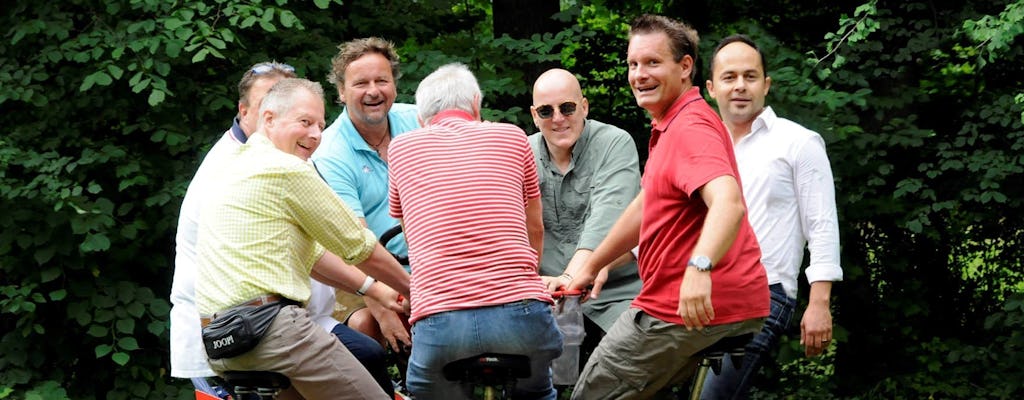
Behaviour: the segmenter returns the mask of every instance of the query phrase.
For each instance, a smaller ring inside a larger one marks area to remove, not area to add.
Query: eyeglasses
[[[562,115],[567,117],[572,115],[576,112],[577,104],[574,102],[565,102],[558,105],[558,110]],[[553,117],[555,108],[551,105],[543,105],[535,107],[538,116],[542,119],[549,119]]]
[[[292,74],[295,72],[295,68],[291,65],[280,63],[261,63],[254,66],[251,70],[252,74],[257,76],[266,74],[276,70],[285,73]]]

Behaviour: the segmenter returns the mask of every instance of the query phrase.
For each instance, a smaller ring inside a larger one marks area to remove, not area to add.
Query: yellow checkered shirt
[[[353,266],[370,257],[376,243],[375,235],[360,224],[350,208],[343,203],[322,180],[309,163],[277,149],[266,136],[257,132],[247,142],[216,167],[217,183],[213,192],[204,194],[199,221],[198,252],[199,262],[198,279],[196,285],[197,305],[201,314],[208,315],[244,302],[260,295],[275,293],[296,301],[307,302],[311,292],[309,279],[312,266],[327,248]]]

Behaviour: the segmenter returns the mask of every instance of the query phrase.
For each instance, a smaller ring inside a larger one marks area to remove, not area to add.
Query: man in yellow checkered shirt
[[[219,187],[202,206],[199,227],[199,278],[197,284],[197,305],[202,316],[215,318],[217,313],[242,304],[285,299],[300,303],[307,301],[310,295],[310,275],[329,274],[323,260],[326,249],[408,297],[408,276],[388,252],[377,243],[372,232],[361,226],[351,211],[318,176],[307,159],[319,144],[321,131],[325,125],[323,91],[319,84],[303,79],[282,79],[268,92],[260,107],[258,129],[246,143],[217,166]],[[209,361],[212,368],[217,373],[232,370],[262,370],[282,373],[291,380],[291,386],[281,398],[340,399],[388,399],[370,375],[336,338],[311,321],[306,310],[297,305],[287,305],[281,309],[261,341],[255,348],[239,356]]]

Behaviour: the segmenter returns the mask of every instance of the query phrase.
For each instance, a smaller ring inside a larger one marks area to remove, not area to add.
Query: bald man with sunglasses
[[[629,133],[614,126],[588,119],[589,105],[575,76],[565,69],[552,69],[542,74],[534,84],[531,112],[535,124],[540,131],[529,137],[537,166],[541,189],[545,233],[541,272],[549,290],[568,285],[578,268],[605,236],[625,208],[638,193],[640,176],[636,146]],[[584,320],[587,335],[581,349],[585,358],[638,293],[641,286],[634,259],[625,265],[613,270],[599,295],[583,304]]]

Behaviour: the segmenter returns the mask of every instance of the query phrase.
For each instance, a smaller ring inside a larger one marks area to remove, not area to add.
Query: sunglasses
[[[258,64],[251,69],[252,74],[257,76],[266,74],[276,70],[286,73],[294,73],[296,69],[292,66],[287,64],[275,63],[262,63]]]
[[[551,119],[554,115],[555,106],[550,105],[543,105],[535,108],[538,116],[542,119]],[[558,105],[558,110],[562,115],[567,117],[573,115],[577,108],[577,104],[574,102],[565,102]]]

